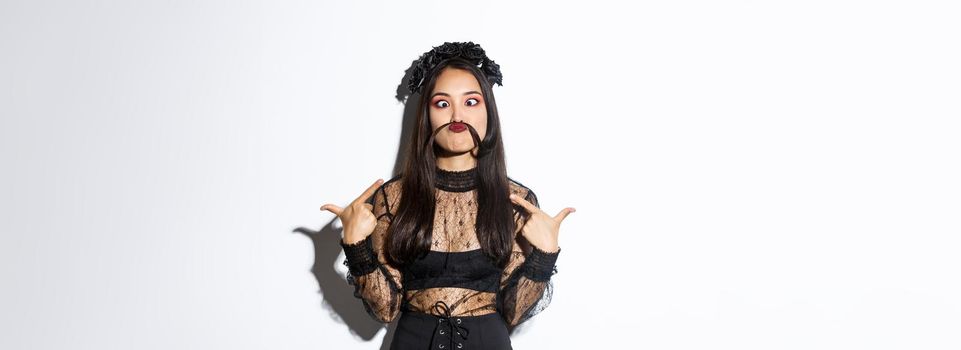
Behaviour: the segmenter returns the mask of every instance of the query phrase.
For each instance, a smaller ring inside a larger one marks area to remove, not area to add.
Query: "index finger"
[[[526,200],[515,194],[510,194],[510,198],[516,203],[527,210],[530,214],[540,210],[539,208],[535,206],[531,203]]]
[[[372,184],[372,185],[368,187],[364,193],[353,201],[352,204],[360,202],[360,203],[367,202],[369,198],[373,195],[383,181],[382,179],[379,179]]]

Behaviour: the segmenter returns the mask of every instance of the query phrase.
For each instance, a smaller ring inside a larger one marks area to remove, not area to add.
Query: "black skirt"
[[[505,321],[499,313],[494,313],[478,316],[438,316],[417,311],[405,311],[401,313],[389,350],[512,350],[509,334]]]

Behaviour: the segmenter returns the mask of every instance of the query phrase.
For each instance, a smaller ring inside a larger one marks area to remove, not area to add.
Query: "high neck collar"
[[[472,190],[476,188],[477,178],[477,166],[466,170],[460,171],[453,171],[445,170],[435,166],[435,173],[436,187],[449,192],[464,192]]]

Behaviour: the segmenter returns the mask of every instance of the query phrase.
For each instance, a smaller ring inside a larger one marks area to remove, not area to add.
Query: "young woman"
[[[422,55],[411,74],[408,86],[412,94],[420,93],[416,122],[403,172],[385,182],[379,179],[344,209],[329,203],[320,208],[335,213],[343,223],[342,245],[349,270],[348,280],[370,315],[380,322],[388,323],[400,316],[390,349],[511,349],[509,335],[514,328],[548,306],[552,291],[551,279],[559,253],[558,234],[561,221],[575,209],[568,207],[553,217],[541,211],[533,191],[507,175],[498,114],[492,90],[492,83],[502,84],[499,68],[475,43],[448,42]]]

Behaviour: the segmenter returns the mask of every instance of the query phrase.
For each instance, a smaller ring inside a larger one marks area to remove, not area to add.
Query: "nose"
[[[453,106],[452,108],[452,112],[450,122],[463,122],[463,120],[460,114],[459,110],[457,106]]]

